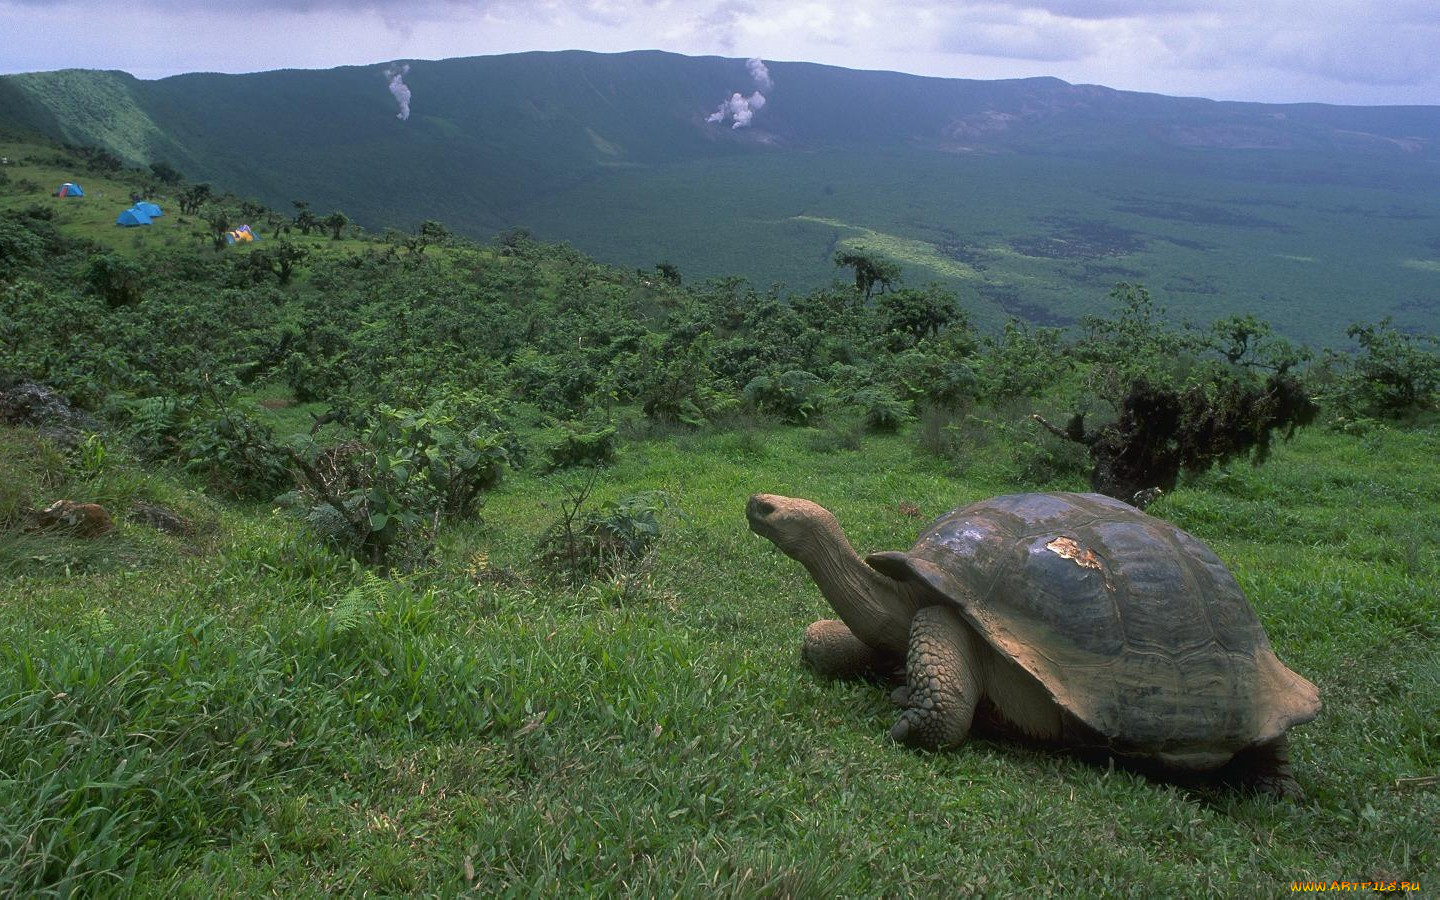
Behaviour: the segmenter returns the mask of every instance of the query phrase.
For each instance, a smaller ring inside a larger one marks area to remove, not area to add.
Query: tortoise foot
[[[824,677],[835,679],[877,678],[887,674],[894,665],[894,658],[865,644],[856,637],[844,623],[838,620],[822,619],[813,623],[806,629],[802,645],[801,658],[807,667]]]
[[[1233,781],[1243,790],[1290,802],[1302,802],[1305,798],[1305,793],[1294,776],[1291,766],[1287,740],[1282,736],[1279,740],[1240,752],[1226,767],[1232,775]]]
[[[954,609],[944,606],[933,606],[920,610],[912,619],[906,670],[906,684],[892,693],[891,700],[906,708],[890,731],[892,739],[907,746],[924,749],[942,749],[959,745],[967,739],[979,695],[980,687],[971,632]]]

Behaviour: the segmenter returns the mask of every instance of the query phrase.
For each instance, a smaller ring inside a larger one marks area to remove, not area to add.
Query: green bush
[[[1387,419],[1403,419],[1437,407],[1437,392],[1440,388],[1440,340],[1433,336],[1415,335],[1399,331],[1388,317],[1375,324],[1353,324],[1345,333],[1359,344],[1360,352],[1348,358],[1331,357],[1332,367],[1338,369],[1340,374],[1330,399],[1338,415],[1347,420],[1368,417]]]
[[[310,438],[298,438],[287,453],[301,474],[302,490],[288,505],[363,561],[384,568],[397,562],[420,563],[428,556],[440,522],[474,515],[484,491],[496,485],[508,457],[508,433],[493,425],[461,425],[442,400],[421,411],[380,406],[363,438],[325,446]]]
[[[787,424],[804,425],[823,412],[826,404],[825,382],[811,372],[800,370],[790,370],[776,376],[758,376],[746,384],[743,393],[744,400],[754,411],[774,415]]]
[[[208,486],[230,496],[263,499],[273,498],[293,482],[287,458],[275,442],[272,430],[252,416],[233,408],[218,408],[189,422],[180,439],[181,452],[186,470],[203,478]]]
[[[906,423],[914,418],[911,404],[899,399],[887,388],[876,386],[859,389],[851,397],[851,402],[862,411],[864,424],[867,430],[878,433],[893,433]]]
[[[586,509],[594,484],[593,476],[583,484],[570,486],[562,506],[562,516],[547,529],[538,543],[535,558],[542,571],[561,576],[573,585],[594,577],[615,577],[634,572],[646,564],[662,533],[659,515],[676,507],[665,492],[648,492],[604,503],[597,509]]]
[[[563,423],[555,430],[545,448],[548,471],[581,466],[593,466],[606,465],[614,461],[618,440],[618,431],[615,426],[596,422]]]

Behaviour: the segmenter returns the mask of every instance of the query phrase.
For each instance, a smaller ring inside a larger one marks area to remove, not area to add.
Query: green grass
[[[1417,879],[1428,889],[1440,873],[1440,798],[1432,779],[1440,768],[1440,658],[1436,631],[1435,430],[1380,430],[1364,440],[1312,430],[1280,448],[1267,466],[1218,472],[1161,500],[1153,510],[1195,532],[1234,566],[1284,661],[1320,685],[1325,713],[1292,734],[1298,776],[1311,798],[1301,806],[1178,788],[1019,746],[977,741],[949,754],[913,754],[887,739],[894,712],[879,687],[821,682],[798,666],[799,633],[827,609],[803,571],[744,528],[743,499],[756,489],[807,496],[833,507],[861,550],[905,548],[924,524],[899,508],[915,502],[926,516],[1018,486],[1004,464],[975,463],[963,475],[917,450],[915,433],[832,442],[824,431],[756,426],[627,442],[596,488],[596,501],[664,489],[684,513],[668,516],[654,566],[631,582],[559,588],[530,561],[542,529],[559,516],[566,480],[518,472],[492,495],[479,521],[445,535],[433,570],[387,581],[354,568],[269,509],[218,505],[159,475],[138,475],[113,455],[99,476],[60,472],[29,488],[28,500],[113,498],[119,529],[97,541],[7,531],[0,536],[0,763],[0,893],[372,894],[907,895],[1287,895],[1291,881]],[[133,496],[169,504],[200,526],[190,538],[162,534],[123,515]],[[13,468],[39,451],[14,432],[0,445]],[[71,554],[69,571],[44,560]]]

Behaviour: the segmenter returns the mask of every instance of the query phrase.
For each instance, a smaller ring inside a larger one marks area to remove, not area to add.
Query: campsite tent
[[[141,200],[133,204],[133,208],[152,218],[163,216],[163,209],[153,202]]]
[[[129,227],[151,224],[151,218],[142,211],[133,207],[127,209],[120,213],[116,220],[117,225]]]
[[[227,232],[227,243],[234,244],[238,242],[246,243],[255,241],[255,237],[248,224],[244,224],[233,230]]]
[[[76,196],[74,197],[84,196],[84,190],[78,185],[71,182],[65,182],[56,190],[56,196],[61,197],[65,197]]]

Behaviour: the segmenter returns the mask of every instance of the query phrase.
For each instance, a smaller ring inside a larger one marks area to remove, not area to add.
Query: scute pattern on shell
[[[1174,526],[1111,498],[1090,494],[1027,494],[998,497],[952,512],[932,525],[906,556],[912,571],[953,602],[991,644],[1035,676],[1065,709],[1118,748],[1168,758],[1178,765],[1200,768],[1223,761],[1239,749],[1276,738],[1289,727],[1314,717],[1319,708],[1318,691],[1276,659],[1261,623],[1231,573],[1203,543]]]

